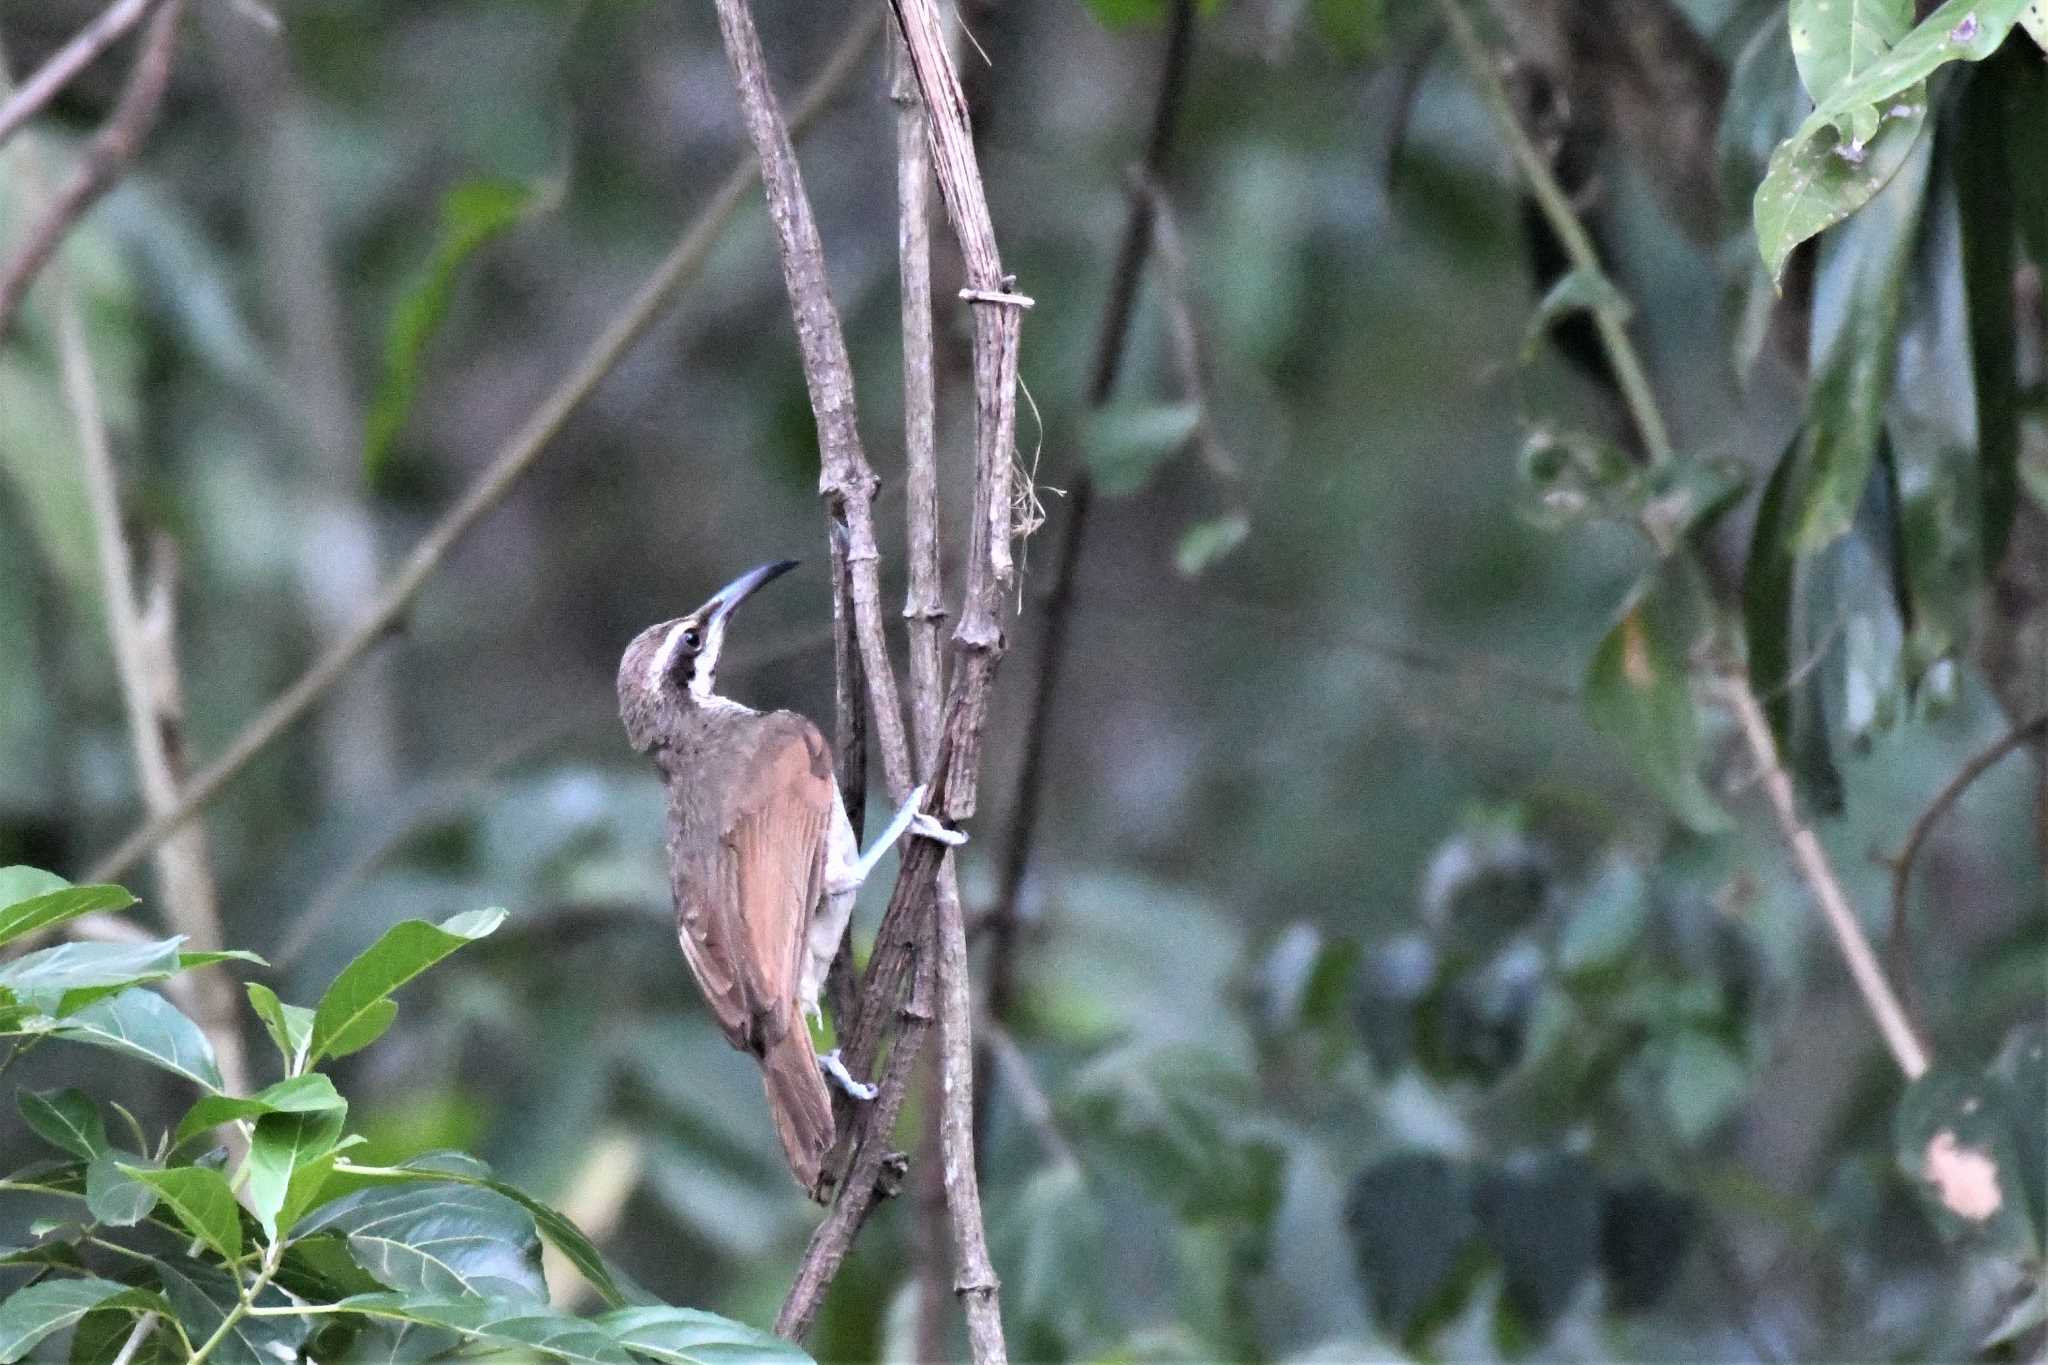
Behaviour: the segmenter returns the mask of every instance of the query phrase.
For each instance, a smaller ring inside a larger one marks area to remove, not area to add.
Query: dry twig
[[[169,81],[183,0],[165,0],[150,22],[132,71],[110,118],[87,146],[78,169],[26,235],[22,245],[0,273],[0,343],[4,341],[27,291],[83,215],[110,189],[140,149],[156,119]]]
[[[545,397],[470,488],[418,544],[376,598],[374,608],[238,733],[222,753],[186,785],[175,807],[146,821],[92,868],[89,881],[117,878],[216,796],[253,759],[325,697],[368,651],[394,629],[458,542],[508,495],[566,422],[656,320],[679,291],[698,276],[728,221],[744,202],[759,173],[753,164],[737,167],[680,237],[670,252],[556,388]],[[879,29],[878,20],[857,24],[806,89],[790,118],[793,135],[809,127],[844,87]]]
[[[119,0],[91,21],[0,104],[0,145],[50,102],[67,85],[166,0]]]

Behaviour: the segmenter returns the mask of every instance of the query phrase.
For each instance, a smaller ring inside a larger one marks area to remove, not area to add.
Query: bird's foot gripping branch
[[[172,1075],[194,1095],[182,1112],[159,1116],[127,1096],[66,1087],[18,1093],[21,1116],[53,1154],[0,1180],[0,1203],[32,1236],[0,1257],[0,1364],[64,1354],[73,1362],[397,1358],[424,1361],[485,1349],[562,1360],[683,1362],[725,1357],[798,1365],[808,1357],[788,1343],[707,1313],[661,1305],[624,1282],[568,1219],[459,1152],[434,1152],[394,1166],[359,1163],[347,1103],[322,1067],[377,1041],[397,1016],[393,993],[439,961],[498,928],[502,910],[396,924],[349,964],[311,1007],[286,1004],[267,986],[250,981],[246,997],[276,1048],[278,1080],[249,1096],[226,1093],[206,1034],[154,988],[188,971],[266,965],[251,953],[184,953],[181,939],[112,943],[64,942],[0,964],[0,1069],[52,1040],[108,1050]],[[119,886],[74,886],[36,868],[0,868],[0,951],[86,914],[125,910],[135,899]],[[543,1240],[556,1246],[606,1305],[597,1315],[579,1318],[553,1308],[540,1263]],[[100,1075],[82,1051],[75,1058],[81,1078]],[[224,1136],[243,1153],[231,1161]]]

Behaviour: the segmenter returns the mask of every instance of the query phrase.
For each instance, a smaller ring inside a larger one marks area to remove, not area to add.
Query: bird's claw
[[[863,1101],[872,1101],[878,1096],[877,1087],[856,1080],[841,1060],[838,1048],[819,1056],[817,1060],[825,1074],[852,1098]]]
[[[909,828],[912,833],[952,847],[962,846],[970,840],[966,832],[945,826],[932,816],[921,812],[913,817]]]

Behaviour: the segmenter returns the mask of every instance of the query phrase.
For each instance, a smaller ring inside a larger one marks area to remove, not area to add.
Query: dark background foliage
[[[1961,765],[2048,702],[2048,448],[2041,354],[2048,93],[2029,39],[1933,80],[1918,201],[1889,192],[1794,255],[1775,303],[1749,215],[1766,160],[1809,108],[1777,3],[1496,4],[1514,99],[1623,291],[1683,472],[1635,473],[1639,441],[1560,255],[1431,6],[1330,0],[1204,4],[1121,385],[1091,409],[1087,370],[1165,47],[1160,3],[962,0],[966,77],[1004,259],[1028,294],[1019,449],[1046,507],[996,700],[984,801],[961,867],[971,916],[995,904],[1044,637],[1042,598],[1077,479],[1095,488],[1027,878],[1007,1036],[989,1076],[984,1191],[1019,1359],[1964,1358],[2015,1302],[2014,1252],[2039,1272],[2041,1194],[2017,1243],[1993,1246],[1931,1219],[1893,1153],[1902,1088],[1794,871],[1685,608],[1740,593],[1751,666],[1841,881],[1873,937],[1886,938],[1894,851]],[[830,630],[812,426],[763,208],[751,197],[698,280],[568,424],[508,503],[463,543],[388,643],[207,811],[229,943],[264,953],[285,999],[306,999],[391,923],[502,903],[507,925],[435,976],[388,1039],[342,1068],[375,1160],[460,1145],[572,1212],[650,1289],[755,1323],[772,1319],[812,1215],[780,1167],[750,1065],[709,1026],[675,952],[654,776],[621,742],[611,684],[623,643],[755,562],[797,555],[807,569],[750,604],[720,679],[746,702],[831,715]],[[316,0],[280,6],[282,35],[220,0],[194,8],[163,121],[137,165],[70,244],[136,531],[174,536],[191,749],[212,755],[344,625],[625,300],[745,145],[708,4]],[[139,812],[46,308],[34,294],[0,368],[0,855],[81,876]],[[1970,788],[1918,857],[1910,985],[1938,1058],[1976,1074],[2042,1009],[2048,960],[2035,749],[2010,755]],[[892,127],[878,59],[801,146],[852,348],[885,527],[902,515]],[[929,1231],[908,1197],[868,1227],[811,1343],[821,1358],[910,1357]],[[964,471],[972,424],[956,255],[939,233],[941,460]],[[765,46],[785,93],[815,71],[849,22],[844,6],[760,6]],[[91,69],[34,129],[42,158],[63,166],[119,88],[115,60]],[[28,72],[97,7],[55,0],[0,10],[11,70]],[[2004,303],[1960,262],[1988,236],[2007,253]],[[109,1063],[131,1106],[174,1112],[167,1085]],[[0,243],[20,238],[27,211],[11,171],[0,183]],[[57,1084],[53,1049],[14,1069],[22,1087]],[[2001,396],[1972,367],[2003,354],[2013,381]],[[1787,546],[1828,508],[1841,538]],[[2048,1099],[2022,1067],[2015,1107]]]

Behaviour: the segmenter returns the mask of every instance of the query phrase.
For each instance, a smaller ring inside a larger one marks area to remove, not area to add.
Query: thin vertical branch
[[[69,274],[60,270],[53,280],[56,330],[62,385],[77,434],[101,580],[103,605],[144,803],[154,813],[176,805],[180,778],[172,752],[180,745],[181,689],[178,682],[171,615],[171,569],[165,560],[153,587],[154,609],[147,618],[139,605],[134,571],[121,520],[118,481],[76,295]],[[157,849],[156,863],[166,922],[198,952],[223,947],[215,889],[203,828],[194,824]],[[247,1088],[234,988],[218,965],[193,973],[192,1000],[197,1022],[212,1044],[227,1091],[240,1094]],[[176,0],[158,16],[175,14]]]
[[[1819,840],[1799,814],[1791,776],[1782,764],[1769,724],[1746,675],[1732,679],[1725,688],[1729,704],[1753,758],[1783,834],[1798,867],[1835,938],[1856,987],[1898,1065],[1909,1080],[1917,1080],[1930,1067],[1929,1050],[1917,1034],[1900,1001],[1890,985]]]
[[[996,901],[989,918],[988,1015],[999,1023],[1007,1019],[1013,1007],[1022,892],[1039,820],[1046,760],[1061,672],[1067,651],[1074,590],[1093,503],[1093,481],[1084,463],[1071,477],[1064,528],[1055,557],[1052,586],[1045,607],[1046,632],[1029,704],[1024,753],[1011,806],[1011,817]],[[1150,131],[1139,170],[1130,189],[1125,223],[1095,344],[1086,403],[1090,409],[1101,407],[1114,391],[1122,367],[1137,290],[1153,241],[1155,201],[1148,187],[1160,184],[1173,144],[1194,45],[1195,0],[1173,0]],[[985,1052],[977,1071],[984,1080],[989,1069]],[[976,1132],[985,1132],[986,1100]]]
[[[5,341],[26,292],[83,215],[107,192],[134,158],[156,120],[170,76],[183,0],[166,0],[150,22],[133,68],[112,114],[87,147],[76,172],[24,238],[22,246],[0,272],[0,343]]]
[[[749,134],[759,160],[787,290],[795,315],[797,338],[820,446],[820,492],[825,500],[831,535],[844,535],[847,572],[875,739],[880,750],[885,783],[893,799],[904,800],[913,785],[908,740],[881,616],[877,545],[871,504],[878,481],[866,458],[858,429],[854,382],[836,306],[831,297],[822,245],[791,140],[770,84],[758,35],[746,0],[716,0],[719,23]]]

